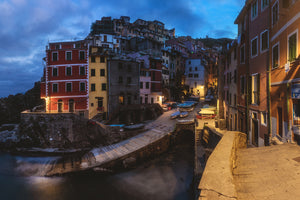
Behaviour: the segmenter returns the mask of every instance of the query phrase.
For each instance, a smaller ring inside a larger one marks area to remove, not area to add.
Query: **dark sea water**
[[[194,147],[192,140],[187,140],[173,147],[166,153],[154,159],[145,162],[134,169],[118,173],[106,175],[98,173],[75,174],[59,177],[42,177],[37,175],[42,162],[46,164],[54,158],[39,158],[14,156],[4,153],[0,153],[0,200],[12,199],[31,200],[54,200],[101,199],[105,200],[116,199],[128,200],[139,199],[144,200],[153,199],[157,200],[172,199],[193,199],[192,194],[193,166],[194,155],[193,151]]]

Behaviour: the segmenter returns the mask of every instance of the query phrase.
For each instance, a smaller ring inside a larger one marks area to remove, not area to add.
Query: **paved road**
[[[296,200],[300,199],[300,147],[295,144],[284,144],[274,146],[244,149],[240,150],[237,155],[237,167],[234,171],[234,179],[236,186],[238,197],[238,199],[245,200],[253,199],[262,200],[262,199],[269,200]]]

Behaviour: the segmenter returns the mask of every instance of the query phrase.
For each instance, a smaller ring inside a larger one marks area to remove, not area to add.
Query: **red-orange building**
[[[300,24],[300,0],[278,0],[276,1],[272,1],[270,6],[271,10],[270,21],[271,26],[270,33],[270,55],[269,59],[270,75],[270,98],[271,106],[270,108],[271,114],[270,118],[271,122],[271,129],[272,137],[276,137],[280,140],[284,142],[292,141],[300,135],[300,64],[299,60],[300,46],[299,38]]]
[[[74,112],[84,116],[88,117],[88,53],[88,48],[84,41],[76,41],[72,42],[66,42],[50,43],[46,48],[46,56],[45,60],[46,64],[44,71],[44,75],[42,79],[41,88],[41,98],[46,99],[46,112],[54,113],[59,112]]]

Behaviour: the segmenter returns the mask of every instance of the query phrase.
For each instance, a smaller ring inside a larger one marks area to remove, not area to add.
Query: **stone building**
[[[132,59],[128,59],[119,57],[114,57],[109,59],[107,64],[108,66],[108,96],[108,116],[110,119],[117,114],[120,107],[133,104],[139,104],[140,88],[139,63]]]

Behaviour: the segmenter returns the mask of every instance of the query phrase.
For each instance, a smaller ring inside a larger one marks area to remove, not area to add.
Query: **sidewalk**
[[[261,199],[273,200],[277,199],[284,200],[295,200],[300,199],[300,192],[299,188],[300,182],[300,146],[293,144],[285,144],[279,145],[265,147],[242,149],[237,153],[237,167],[233,172],[238,198],[242,200],[256,199],[263,200]]]

